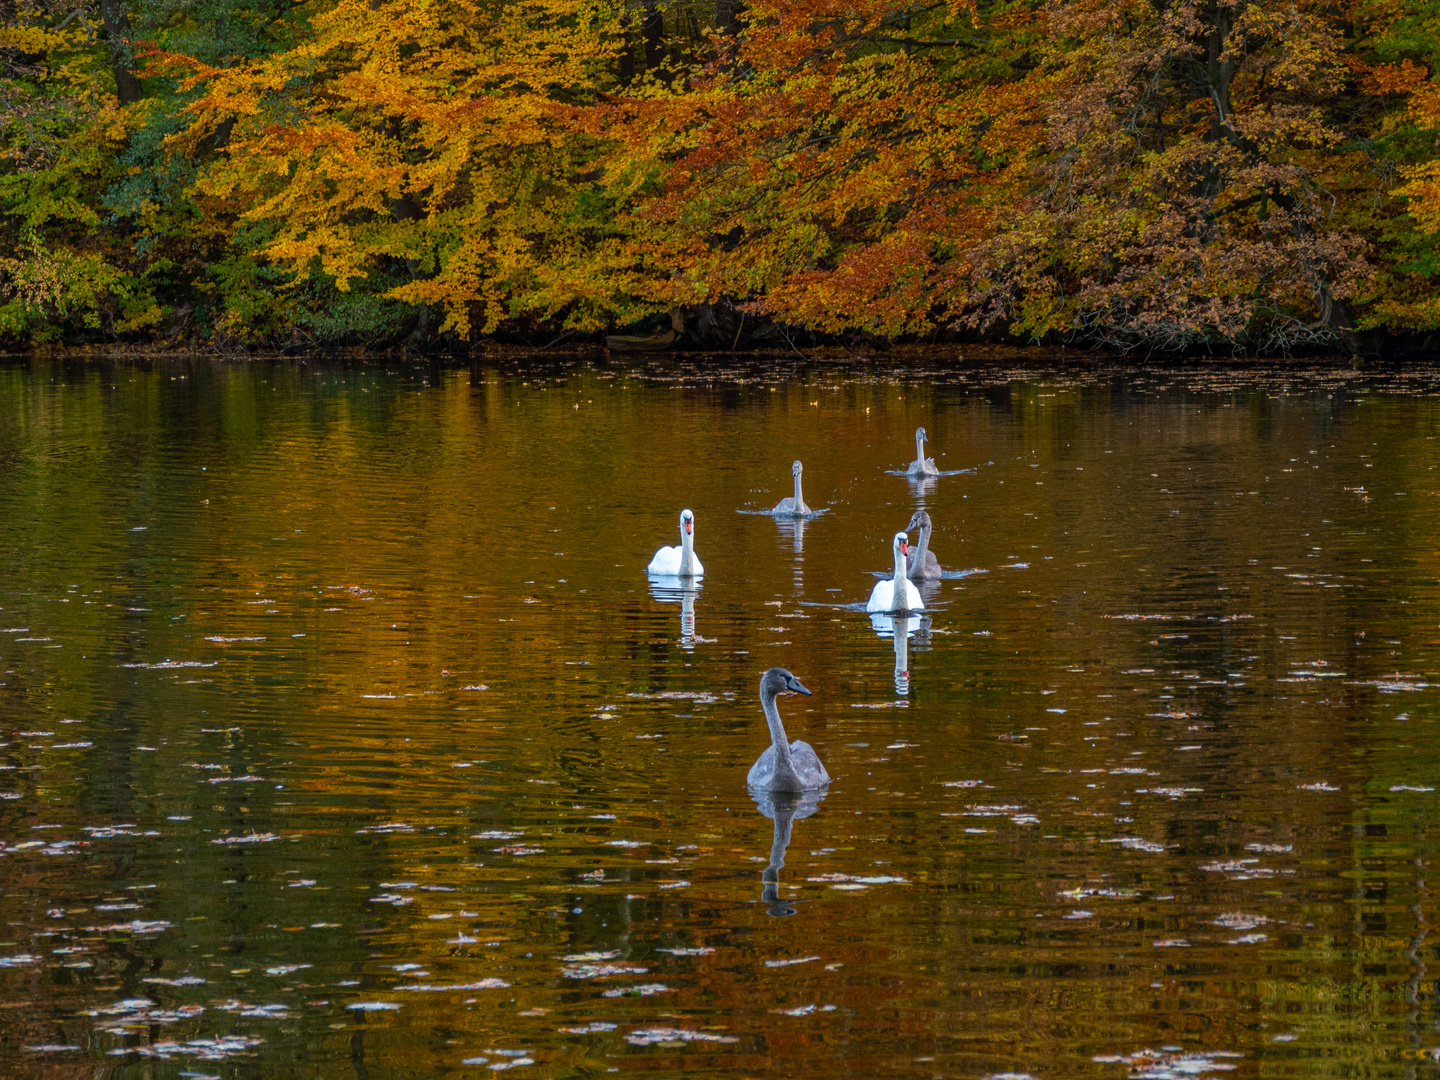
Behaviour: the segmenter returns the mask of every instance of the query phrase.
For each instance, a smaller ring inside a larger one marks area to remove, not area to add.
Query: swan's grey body
[[[916,431],[916,460],[905,470],[909,476],[935,476],[940,474],[933,458],[924,457],[924,444],[927,437],[924,427],[919,427]]]
[[[690,509],[683,509],[680,516],[681,545],[659,548],[647,568],[648,574],[687,577],[701,577],[704,573],[703,565],[693,551],[694,515]]]
[[[929,542],[932,530],[932,523],[927,511],[917,509],[906,528],[907,532],[911,529],[919,529],[920,534],[918,543],[908,557],[907,566],[908,576],[913,579],[939,579],[943,574],[935,554],[929,550]]]
[[[908,540],[904,531],[894,534],[892,549],[894,560],[894,571],[893,578],[876,583],[867,605],[867,612],[912,611],[924,610],[924,603],[917,588],[906,576],[906,556],[908,552]]]
[[[772,509],[772,514],[777,515],[795,516],[808,515],[813,513],[803,500],[801,489],[801,478],[803,467],[801,461],[797,460],[792,464],[792,472],[794,480],[794,495],[783,499]]]
[[[777,694],[789,691],[809,695],[809,691],[786,669],[775,667],[766,671],[760,681],[760,698],[773,743],[763,752],[746,777],[749,788],[770,791],[801,791],[818,789],[828,785],[831,779],[812,748],[803,741],[788,742],[776,703]]]

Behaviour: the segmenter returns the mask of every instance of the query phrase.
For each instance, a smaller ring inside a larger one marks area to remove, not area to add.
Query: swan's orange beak
[[[687,534],[693,534],[693,521],[687,521],[685,525],[686,530]]]
[[[908,557],[909,550],[907,541],[902,541],[900,546],[902,555],[907,555]]]

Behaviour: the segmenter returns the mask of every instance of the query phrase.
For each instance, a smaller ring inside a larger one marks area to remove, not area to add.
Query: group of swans
[[[911,579],[934,580],[943,576],[939,561],[929,547],[932,525],[928,512],[917,509],[904,531],[894,534],[892,545],[894,572],[892,578],[876,583],[867,605],[867,612],[924,611],[924,601]],[[907,531],[918,528],[920,532],[919,542],[913,550],[909,545]]]
[[[748,772],[747,787],[764,792],[803,792],[826,788],[831,778],[811,746],[802,740],[788,741],[775,700],[782,693],[812,694],[789,670],[773,666],[762,675],[759,687],[760,700],[772,741]],[[941,577],[941,568],[935,554],[928,549],[933,524],[925,510],[916,510],[904,531],[894,534],[892,545],[894,576],[875,585],[867,605],[868,612],[924,611],[924,601],[911,579],[932,580]],[[680,514],[680,545],[660,547],[646,569],[650,575],[698,578],[704,575],[703,565],[694,552],[694,513],[686,508]],[[782,517],[810,517],[813,513],[802,497],[802,462],[793,462],[794,495],[781,500],[770,513]],[[916,459],[905,473],[911,476],[939,476],[933,458],[924,457],[926,434],[923,427],[916,430]],[[909,545],[908,531],[919,529],[919,542],[913,550]]]
[[[703,565],[694,552],[694,513],[686,508],[680,513],[680,546],[663,546],[657,550],[647,568],[647,573],[655,576],[700,577],[704,574]],[[802,462],[797,460],[791,465],[794,482],[794,495],[781,500],[771,512],[775,517],[808,518],[814,514],[804,501],[802,493]]]
[[[909,579],[907,558],[910,554],[907,533],[898,531],[893,537],[892,550],[894,561],[893,579],[883,580],[875,585],[867,605],[867,612],[919,611],[924,609],[924,603],[918,589]]]
[[[892,580],[882,581],[875,586],[867,605],[868,612],[915,611],[924,609],[923,599],[908,579],[933,580],[942,577],[941,565],[929,546],[933,526],[927,511],[916,510],[904,532],[895,534],[892,548],[895,560],[895,574]],[[686,508],[680,514],[680,545],[660,547],[646,569],[650,575],[700,578],[704,573],[703,565],[694,551],[694,513]],[[804,502],[802,490],[803,463],[797,459],[792,465],[794,494],[779,501],[770,513],[777,517],[808,518],[816,513]],[[907,471],[907,475],[924,476],[939,475],[932,458],[924,457],[925,429],[921,427],[916,430],[917,457]],[[920,534],[918,544],[911,550],[907,533],[916,528]]]
[[[941,567],[929,544],[933,525],[927,511],[917,509],[904,531],[894,534],[892,548],[894,563],[893,577],[876,584],[867,604],[867,612],[924,611],[924,600],[910,579],[933,580],[942,577]],[[680,545],[664,546],[657,550],[646,570],[649,575],[699,578],[704,575],[703,565],[694,550],[695,517],[691,510],[685,508],[680,515]],[[800,493],[801,464],[797,461],[794,466],[796,496],[782,500],[781,506],[804,506]],[[920,537],[916,548],[910,548],[907,534],[910,529],[919,529]]]

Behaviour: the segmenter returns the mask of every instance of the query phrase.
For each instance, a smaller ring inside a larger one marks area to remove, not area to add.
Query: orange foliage
[[[625,73],[635,41],[624,6],[579,0],[333,0],[295,49],[222,69],[171,56],[203,91],[175,148],[193,151],[218,132],[229,142],[196,187],[208,207],[264,229],[260,254],[299,281],[321,274],[343,290],[385,273],[403,277],[385,295],[446,312],[443,328],[464,336],[515,316],[595,329],[672,306],[734,298],[778,319],[823,332],[915,337],[957,327],[1034,339],[1071,337],[1167,347],[1231,340],[1269,348],[1349,342],[1354,312],[1400,281],[1374,246],[1389,231],[1440,231],[1440,172],[1433,155],[1403,166],[1404,185],[1392,190],[1373,156],[1359,163],[1343,146],[1359,134],[1375,143],[1396,128],[1402,107],[1412,124],[1440,126],[1440,94],[1421,57],[1361,48],[1357,34],[1408,33],[1414,10],[1397,0],[1357,2],[1347,14],[1320,0],[1263,5],[1230,0],[1023,0],[912,6],[892,0],[756,0],[733,39],[715,29],[636,79]]]

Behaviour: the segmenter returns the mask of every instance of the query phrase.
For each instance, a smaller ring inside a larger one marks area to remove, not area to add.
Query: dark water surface
[[[1429,883],[1440,839],[1439,376],[1268,368],[1119,373],[1084,367],[935,373],[936,360],[837,367],[789,360],[778,374],[677,361],[441,371],[182,362],[147,367],[23,362],[0,369],[0,1076],[29,1078],[591,1076],[985,1077],[1435,1076],[1440,899]],[[815,694],[780,700],[792,736],[813,743],[835,780],[823,798],[756,805],[744,774],[767,743],[755,686],[770,665],[789,666]],[[948,572],[899,643],[860,609],[916,506],[936,521],[932,547]],[[649,585],[643,568],[690,507],[707,576],[694,594]],[[831,512],[799,527],[752,514],[790,493],[790,461],[804,460],[807,502]],[[972,471],[919,485],[885,472],[909,462],[922,423],[941,469]]]

